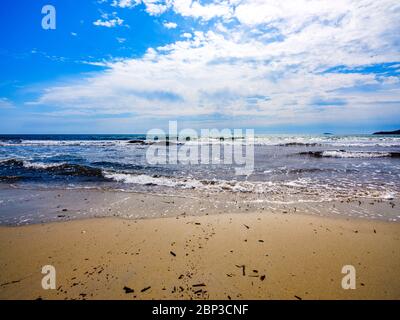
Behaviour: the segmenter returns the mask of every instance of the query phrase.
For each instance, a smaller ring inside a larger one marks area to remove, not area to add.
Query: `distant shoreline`
[[[389,131],[381,131],[373,133],[373,135],[400,135],[400,128],[399,130]]]

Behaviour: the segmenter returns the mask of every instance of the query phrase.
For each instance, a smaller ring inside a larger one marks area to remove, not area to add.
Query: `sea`
[[[246,175],[237,175],[235,171],[236,164],[222,161],[209,164],[201,163],[179,163],[151,164],[146,156],[148,149],[154,145],[154,141],[150,143],[144,135],[137,134],[125,135],[0,135],[0,185],[16,188],[45,189],[63,188],[68,189],[90,188],[127,191],[154,192],[172,194],[177,191],[190,190],[203,191],[211,193],[249,193],[267,198],[285,201],[326,201],[349,198],[396,199],[400,194],[400,136],[362,135],[335,135],[331,134],[313,135],[256,135],[254,139],[254,170]],[[205,139],[199,138],[177,143],[179,149],[182,145],[203,146],[219,144],[223,149],[231,144],[241,144],[245,151],[246,139]],[[165,143],[166,150],[171,147],[172,143]]]

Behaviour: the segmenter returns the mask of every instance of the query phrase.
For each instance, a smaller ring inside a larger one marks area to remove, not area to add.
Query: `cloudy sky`
[[[0,16],[0,133],[142,133],[152,128],[167,126],[169,120],[177,120],[182,127],[205,128],[254,128],[259,132],[315,133],[326,132],[351,133],[400,128],[400,2],[396,0],[285,0],[87,0],[77,1],[45,0],[1,0]],[[56,30],[42,29],[42,6],[52,4],[56,10]]]

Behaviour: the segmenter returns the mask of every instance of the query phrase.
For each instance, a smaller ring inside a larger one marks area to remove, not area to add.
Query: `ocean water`
[[[254,154],[254,172],[244,176],[235,175],[235,165],[219,163],[211,164],[176,164],[150,165],[146,158],[146,152],[150,145],[146,143],[144,135],[0,135],[0,184],[11,185],[15,188],[100,188],[130,191],[158,192],[171,194],[185,190],[195,190],[216,193],[249,193],[273,200],[282,201],[325,201],[352,198],[396,199],[400,191],[400,136],[348,135],[259,135],[255,137]],[[189,145],[208,145],[212,143],[221,143],[222,148],[232,143],[243,144],[243,140],[239,139],[232,141],[212,141],[199,139],[183,142]]]

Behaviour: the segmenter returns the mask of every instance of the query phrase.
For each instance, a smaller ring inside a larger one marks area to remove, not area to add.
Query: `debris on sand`
[[[204,283],[201,283],[192,285],[194,287],[201,287],[206,286]]]
[[[175,257],[176,257],[176,254],[172,251],[170,251],[170,254]]]
[[[144,292],[150,289],[152,287],[150,286],[144,288],[140,291],[143,292]]]
[[[241,268],[242,268],[242,275],[245,276],[245,265],[236,265],[236,267]]]
[[[126,294],[131,293],[135,292],[134,291],[134,290],[126,286],[124,286],[123,290],[124,290]]]

